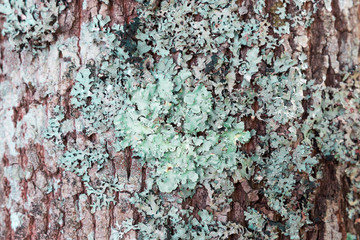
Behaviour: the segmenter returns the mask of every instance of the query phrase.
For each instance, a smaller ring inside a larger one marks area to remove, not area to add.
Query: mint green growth
[[[278,230],[294,239],[299,239],[299,230],[305,223],[302,219],[302,213],[308,211],[308,205],[300,209],[291,199],[293,190],[298,183],[294,169],[312,174],[312,167],[318,162],[310,156],[311,149],[309,145],[298,147],[297,151],[291,152],[291,144],[297,140],[298,120],[304,111],[301,104],[304,99],[303,92],[307,87],[302,71],[306,68],[306,57],[300,55],[295,58],[288,54],[274,57],[274,49],[282,45],[282,40],[270,34],[269,16],[263,14],[264,3],[260,1],[256,7],[257,18],[243,19],[249,11],[234,1],[204,1],[163,1],[160,6],[153,6],[156,2],[144,3],[139,6],[139,17],[127,26],[108,26],[109,17],[96,16],[87,29],[104,55],[82,67],[77,74],[71,93],[72,107],[81,113],[75,121],[88,136],[96,134],[100,140],[84,151],[73,145],[60,161],[64,168],[75,173],[82,178],[88,191],[96,200],[92,206],[93,211],[114,201],[111,194],[124,189],[123,183],[116,181],[117,176],[112,176],[113,182],[104,174],[100,185],[95,183],[87,171],[97,165],[101,176],[103,166],[109,161],[105,153],[106,146],[114,147],[119,152],[130,146],[133,151],[133,157],[148,167],[147,189],[132,198],[132,202],[144,218],[144,222],[134,225],[128,220],[113,230],[113,239],[119,238],[130,229],[138,230],[141,239],[223,239],[233,234],[239,234],[247,239],[276,239]],[[226,209],[230,209],[234,182],[251,178],[260,179],[270,208],[279,213],[283,218],[281,224],[271,225],[267,217],[250,207],[246,213],[246,220],[255,223],[248,228],[229,221],[224,223],[213,217],[213,213],[227,214]],[[204,209],[197,214],[206,220],[200,222],[193,216],[191,208],[182,209],[181,204],[195,193],[198,187],[206,188],[211,200],[211,213]],[[299,10],[295,16],[281,14],[284,24],[273,30],[281,35],[290,31],[290,25],[305,25],[309,20],[309,14],[302,11],[303,1],[296,4]],[[266,122],[265,135],[256,136],[256,131],[245,131],[242,117],[251,117]],[[261,144],[251,156],[239,150],[252,137],[257,137]],[[284,137],[278,135],[276,131],[279,124],[289,124],[291,134]],[[106,135],[113,130],[117,140],[113,143],[107,142]],[[274,71],[266,73],[261,66],[265,63]],[[256,111],[252,108],[256,96],[260,108]],[[287,3],[282,3],[278,12],[285,11]],[[168,192],[174,194],[173,199],[169,198]],[[255,163],[260,169],[255,172]],[[275,149],[269,155],[270,147]],[[260,88],[255,90],[254,83]]]
[[[353,189],[347,194],[349,218],[354,220],[360,216],[360,210],[355,189],[360,189],[356,138],[359,134],[359,84],[353,74],[347,74],[339,88],[330,88],[306,77],[307,57],[300,46],[294,52],[285,52],[291,39],[303,39],[306,34],[294,30],[301,26],[309,27],[317,8],[315,0],[279,0],[269,7],[264,0],[254,1],[252,6],[239,6],[236,0],[187,0],[147,1],[139,1],[138,15],[130,24],[110,26],[110,17],[98,15],[90,23],[82,25],[82,34],[87,37],[80,43],[94,48],[99,54],[81,66],[72,66],[68,73],[77,68],[70,96],[71,108],[55,107],[45,135],[63,155],[59,161],[60,166],[80,177],[93,201],[90,206],[93,213],[99,209],[116,203],[115,193],[128,190],[124,170],[113,172],[108,170],[113,161],[111,152],[119,153],[129,147],[133,150],[132,158],[148,168],[146,188],[134,194],[130,201],[144,220],[136,224],[129,218],[112,229],[111,240],[120,239],[131,229],[136,230],[140,239],[226,239],[234,233],[242,239],[278,239],[282,234],[294,239],[302,239],[302,229],[311,223],[309,216],[313,204],[298,199],[309,199],[321,177],[319,159],[334,159],[349,166],[346,170]],[[28,7],[27,2],[6,0],[0,6],[0,12],[7,15],[3,33],[7,34],[16,49],[30,48],[35,52],[51,43],[52,37],[58,26],[58,16],[64,7],[59,1],[46,1],[43,7]],[[250,181],[260,199],[267,201],[246,202],[244,216],[245,226],[220,218],[229,216],[229,211],[234,206],[232,194],[242,181]],[[187,204],[199,188],[207,192],[207,209],[197,209]],[[88,140],[81,143],[63,141],[64,136],[72,131]],[[249,152],[242,151],[248,142]],[[272,213],[273,217],[266,215],[264,209]],[[272,10],[265,14],[265,6]],[[18,14],[21,9],[25,17]],[[255,126],[259,132],[249,128]]]
[[[133,148],[134,154],[147,163],[149,167],[156,169],[157,183],[162,192],[170,192],[176,189],[179,184],[181,188],[194,188],[200,183],[204,182],[207,170],[216,171],[235,170],[239,161],[241,161],[241,155],[237,154],[237,144],[248,142],[251,133],[244,131],[244,123],[237,123],[234,118],[224,113],[220,115],[211,114],[216,105],[216,101],[206,87],[200,84],[194,88],[186,87],[179,74],[174,76],[175,84],[170,79],[166,79],[165,74],[172,71],[175,66],[171,59],[167,59],[167,65],[153,75],[160,77],[154,80],[158,83],[147,83],[145,88],[135,87],[127,92],[132,97],[125,100],[123,107],[114,119],[114,123],[117,134],[122,139],[118,144],[118,150],[122,150],[129,146]],[[164,60],[162,60],[157,64],[162,65]],[[221,120],[222,125],[215,125]]]
[[[16,50],[29,49],[35,54],[39,50],[46,48],[51,43],[55,42],[54,33],[59,29],[58,19],[59,15],[65,8],[63,1],[49,0],[42,1],[42,3],[35,4],[36,1],[32,0],[3,0],[0,6],[0,13],[4,14],[6,17],[1,34],[7,34],[10,43],[15,46]]]

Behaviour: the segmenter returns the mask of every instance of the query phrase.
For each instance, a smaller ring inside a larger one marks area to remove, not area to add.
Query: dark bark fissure
[[[77,0],[76,2],[76,6],[78,14],[79,14],[78,23],[78,30],[77,34],[78,40],[77,42],[78,52],[77,54],[80,62],[80,68],[82,65],[81,46],[80,42],[81,40],[81,26],[83,22],[83,0]]]
[[[131,173],[132,160],[133,162],[132,157],[132,151],[131,146],[130,148],[129,146],[125,148],[124,153],[125,166],[126,168],[127,178],[129,181]]]

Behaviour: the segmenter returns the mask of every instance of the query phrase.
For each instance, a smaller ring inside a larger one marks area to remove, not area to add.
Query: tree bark
[[[71,72],[72,66],[81,66],[92,59],[91,49],[86,49],[82,43],[83,33],[82,24],[90,21],[96,15],[110,16],[111,24],[120,24],[129,23],[135,16],[136,3],[127,0],[111,1],[108,5],[101,1],[88,0],[84,6],[84,0],[69,1],[67,8],[59,16],[60,26],[56,33],[56,43],[64,43],[72,37],[78,41],[64,58],[64,52],[54,46],[55,42],[34,57],[29,50],[16,53],[6,37],[0,35],[0,96],[1,102],[0,127],[2,135],[0,142],[0,207],[0,239],[110,239],[112,227],[129,217],[140,221],[138,214],[129,201],[129,197],[135,192],[143,190],[146,177],[146,169],[129,156],[130,149],[123,155],[112,153],[113,160],[109,171],[119,171],[128,184],[127,191],[118,193],[116,197],[117,204],[113,205],[108,209],[104,208],[92,214],[88,205],[91,199],[86,195],[84,186],[76,175],[63,170],[57,162],[63,153],[53,151],[53,144],[42,136],[55,105],[63,106],[67,115],[70,104],[70,93],[73,83],[74,72]],[[314,79],[318,82],[324,79],[327,86],[337,87],[342,80],[341,72],[354,70],[359,63],[360,19],[360,9],[358,0],[331,0],[331,5],[326,7],[324,2],[319,3],[314,22],[309,29],[299,28],[297,34],[307,39],[307,45],[303,48],[309,59],[308,79]],[[324,175],[319,186],[314,191],[313,202],[314,206],[310,217],[313,222],[304,228],[306,239],[310,240],[345,239],[348,232],[360,234],[360,222],[353,222],[348,219],[346,195],[349,191],[349,182],[344,165],[336,161],[327,161],[323,158],[320,163]],[[233,203],[227,219],[245,225],[244,210],[249,206],[267,204],[264,196],[254,196],[254,190],[259,190],[255,184],[251,184],[254,189],[248,190],[246,183],[237,183],[232,197]],[[186,204],[203,209],[208,194],[205,189],[199,188],[195,196]],[[247,129],[255,129],[260,133],[265,127],[263,122],[249,119],[245,120]],[[75,131],[63,137],[62,141],[90,141],[82,135]],[[283,39],[288,42],[286,52],[298,51],[291,33]],[[253,140],[244,151],[251,152],[258,143]],[[136,232],[132,231],[126,235],[126,239],[136,239]],[[265,2],[269,7],[273,1],[269,0]],[[246,5],[251,5],[251,0],[245,0]],[[290,239],[282,235],[280,239]],[[58,91],[59,95],[50,94]],[[53,190],[49,191],[51,185]]]
[[[359,27],[360,8],[355,1],[331,1],[331,7],[327,9],[322,3],[313,23],[309,31],[309,58],[311,67],[308,73],[308,77],[317,81],[325,80],[325,85],[336,87],[342,81],[341,72],[347,72],[357,67],[359,63],[359,47],[358,40],[360,36]],[[337,161],[328,161],[324,159],[320,162],[323,170],[323,176],[319,188],[315,190],[315,196],[314,207],[312,213],[312,219],[314,223],[313,230],[309,231],[306,236],[307,239],[346,239],[347,232],[356,232],[358,237],[360,233],[359,224],[349,220],[346,209],[347,205],[346,195],[349,191],[349,180],[345,173],[345,166]]]

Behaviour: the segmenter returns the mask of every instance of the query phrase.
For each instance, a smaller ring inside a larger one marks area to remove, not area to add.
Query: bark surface
[[[64,76],[64,72],[74,63],[63,57],[61,51],[50,47],[37,57],[26,51],[18,53],[13,50],[6,37],[0,35],[0,83],[1,87],[0,130],[2,134],[0,145],[0,239],[109,239],[111,235],[111,228],[128,217],[138,219],[137,212],[133,210],[128,200],[133,192],[141,190],[146,177],[146,169],[142,168],[134,159],[128,159],[127,154],[112,156],[115,160],[110,168],[114,171],[121,172],[124,178],[129,178],[129,191],[119,193],[116,198],[117,204],[92,214],[88,205],[89,201],[82,184],[76,175],[64,171],[56,163],[62,153],[53,152],[51,143],[43,138],[42,134],[50,115],[50,109],[59,104],[68,109],[73,75]],[[325,79],[328,86],[336,86],[342,81],[340,71],[352,71],[359,63],[360,17],[360,8],[356,0],[332,0],[330,12],[323,3],[319,3],[314,22],[309,29],[299,28],[297,34],[303,35],[307,43],[303,47],[308,56],[310,68],[307,73],[308,78],[318,81]],[[306,239],[310,240],[345,239],[348,231],[360,233],[360,223],[348,221],[346,195],[349,190],[349,184],[342,165],[334,161],[324,161],[320,162],[323,166],[323,178],[319,187],[314,190],[312,200],[314,204],[311,218],[314,223],[306,227]],[[58,41],[63,42],[73,37],[78,40],[73,52],[76,65],[86,63],[92,56],[91,50],[82,45],[82,24],[89,21],[98,14],[109,15],[112,23],[128,23],[135,15],[136,3],[126,0],[111,1],[107,6],[102,1],[88,0],[84,9],[82,0],[70,1],[68,8],[60,16],[60,27],[56,35]],[[228,219],[245,225],[244,212],[249,205],[266,205],[266,200],[253,193],[257,187],[246,183],[239,183],[235,186],[232,208],[228,215]],[[197,193],[188,204],[204,210],[207,194],[205,189],[198,189]],[[261,122],[248,119],[245,127],[261,132],[264,127]],[[63,141],[86,141],[83,135],[74,132],[63,137]],[[289,34],[287,51],[301,51],[293,38]],[[253,141],[247,145],[245,150],[252,151],[257,143]],[[60,91],[60,96],[50,98],[48,93]],[[126,239],[136,239],[136,232],[130,232]],[[50,185],[55,187],[53,191],[48,191]],[[290,238],[281,236],[282,240]]]

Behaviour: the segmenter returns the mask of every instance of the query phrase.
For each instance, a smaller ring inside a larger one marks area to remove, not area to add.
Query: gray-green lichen
[[[87,136],[97,134],[99,140],[95,145],[86,149],[70,149],[60,161],[61,165],[80,176],[86,184],[89,195],[97,196],[92,209],[108,205],[112,202],[111,193],[122,190],[121,184],[116,181],[106,187],[106,179],[102,179],[101,187],[93,188],[88,172],[94,165],[100,170],[108,157],[105,152],[107,143],[102,135],[113,128],[118,141],[112,144],[118,152],[131,146],[134,157],[151,169],[151,177],[144,192],[134,197],[133,202],[145,219],[142,224],[127,227],[137,229],[141,237],[164,238],[170,234],[167,229],[172,229],[174,239],[215,237],[223,238],[229,235],[226,225],[216,220],[198,222],[190,214],[192,209],[181,209],[178,204],[195,193],[196,186],[205,186],[213,202],[212,213],[220,212],[230,206],[228,199],[234,190],[229,177],[250,179],[253,169],[250,159],[262,169],[255,174],[263,177],[262,181],[268,186],[264,193],[269,200],[269,206],[283,216],[286,226],[280,229],[295,239],[302,224],[301,210],[296,212],[284,202],[290,199],[296,183],[294,168],[310,174],[315,160],[309,157],[298,163],[299,158],[309,155],[309,146],[299,146],[294,154],[289,155],[291,142],[296,140],[297,125],[291,125],[292,132],[290,140],[276,135],[276,125],[289,123],[303,114],[301,103],[306,85],[302,72],[303,59],[294,59],[288,53],[276,58],[271,51],[281,44],[281,40],[267,33],[272,26],[266,23],[266,16],[259,15],[261,20],[252,19],[241,21],[242,14],[235,2],[207,1],[173,2],[162,2],[159,9],[153,10],[144,8],[130,25],[108,27],[108,19],[98,16],[89,26],[95,42],[105,42],[104,56],[85,66],[78,72],[71,94],[73,108],[82,113],[75,121],[80,121]],[[265,136],[260,139],[265,143],[270,141],[275,149],[270,157],[264,157],[268,151],[266,145],[253,156],[247,156],[239,150],[239,145],[248,141],[251,135],[244,130],[244,125],[239,121],[241,117],[256,116],[260,119],[266,112],[270,126]],[[163,194],[178,190],[177,204],[162,207],[163,200],[152,193],[158,188]],[[260,109],[256,112],[251,108],[255,94],[252,84],[256,84],[261,88]],[[242,227],[233,233],[257,236],[262,232],[266,219],[263,226],[247,230]],[[263,75],[259,69],[264,60],[273,68],[273,73]],[[176,217],[169,222],[166,217],[170,210]],[[249,222],[252,217],[250,210],[247,216]],[[239,52],[242,48],[247,49],[246,54]],[[301,18],[297,18],[295,24],[301,23]],[[289,167],[284,161],[293,162]],[[267,230],[277,227],[268,225]],[[56,127],[59,121],[55,121],[52,125]]]
[[[2,31],[2,35],[6,34],[10,43],[14,46],[16,50],[19,50],[27,48],[31,48],[34,53],[38,50],[46,47],[51,43],[55,41],[54,33],[56,32],[59,27],[58,22],[58,17],[60,13],[65,7],[62,1],[48,0],[37,3],[32,0],[4,0],[0,5],[0,13],[5,15],[6,19]]]
[[[92,212],[116,203],[116,193],[130,191],[124,173],[108,170],[115,160],[114,154],[130,148],[135,159],[149,170],[145,189],[133,195],[131,201],[143,220],[135,225],[130,218],[112,229],[112,239],[120,239],[129,230],[136,230],[141,239],[223,239],[235,234],[244,239],[277,239],[281,233],[293,239],[301,239],[301,229],[310,223],[309,214],[312,204],[307,200],[322,174],[318,167],[319,159],[336,160],[349,166],[346,171],[351,181],[352,188],[348,195],[350,219],[356,219],[360,214],[357,191],[360,187],[358,176],[359,95],[359,88],[355,73],[347,75],[339,88],[330,88],[306,78],[307,62],[306,55],[301,52],[306,36],[294,36],[297,52],[285,52],[287,37],[297,26],[310,26],[316,7],[315,1],[277,1],[270,8],[272,14],[265,14],[265,1],[256,1],[253,7],[238,6],[236,1],[195,0],[187,1],[163,1],[140,1],[138,16],[130,24],[110,26],[110,17],[98,15],[88,24],[83,24],[81,43],[87,45],[96,44],[99,48],[88,54],[84,65],[74,67],[76,74],[70,95],[71,108],[55,107],[44,137],[53,141],[56,149],[67,151],[58,162],[62,167],[80,177],[92,201],[91,206]],[[7,16],[4,31],[19,50],[29,42],[32,48],[41,48],[52,42],[51,36],[56,31],[57,17],[63,7],[50,0],[40,7],[35,5],[25,10],[23,2],[4,1],[0,10]],[[266,200],[265,209],[251,203],[243,215],[248,225],[222,220],[230,211],[235,184],[246,179],[261,185],[259,195]],[[206,209],[197,209],[185,204],[200,188],[206,189],[208,196]],[[65,136],[73,131],[85,139],[71,142],[64,141]],[[257,132],[243,123],[251,120],[265,126]],[[252,151],[243,151],[246,147],[251,138],[259,143]],[[309,11],[305,11],[305,3],[312,7]],[[41,21],[29,21],[41,15]]]

